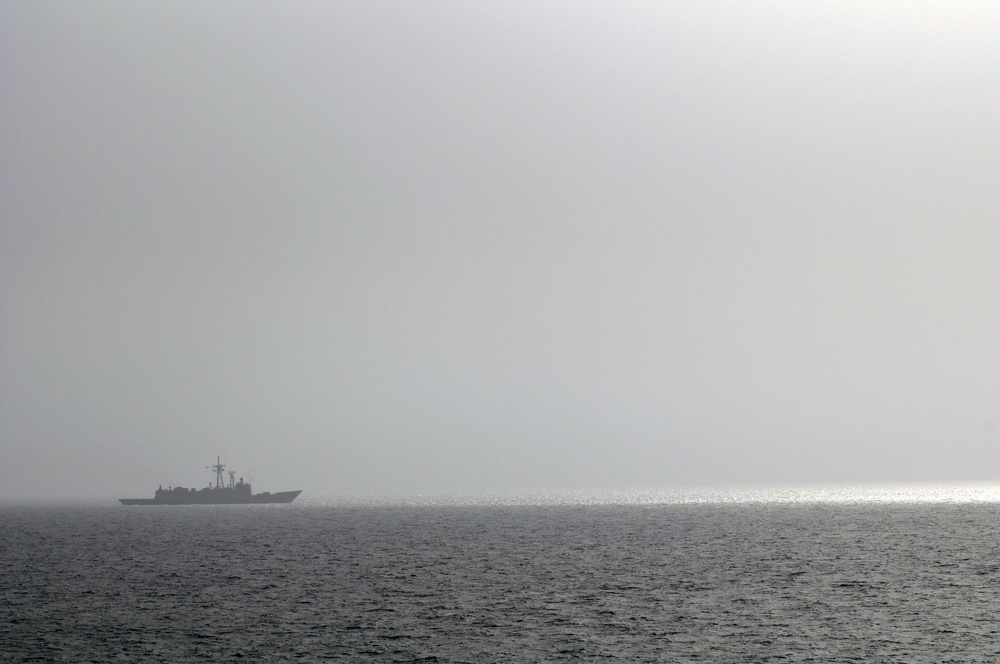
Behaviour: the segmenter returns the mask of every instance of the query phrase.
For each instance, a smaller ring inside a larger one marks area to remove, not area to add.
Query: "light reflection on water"
[[[919,484],[822,485],[772,487],[647,489],[586,491],[567,491],[479,494],[436,494],[375,497],[304,498],[296,502],[302,506],[539,506],[634,505],[639,506],[701,504],[830,504],[987,503],[1000,502],[1000,483],[925,483]]]

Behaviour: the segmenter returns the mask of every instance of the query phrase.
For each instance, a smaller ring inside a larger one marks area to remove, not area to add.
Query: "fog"
[[[1000,50],[1000,5],[989,2],[419,2],[0,2],[0,501],[151,496],[157,485],[205,486],[216,455],[261,490],[305,489],[302,497],[722,485],[993,480],[1000,470],[1000,278]]]

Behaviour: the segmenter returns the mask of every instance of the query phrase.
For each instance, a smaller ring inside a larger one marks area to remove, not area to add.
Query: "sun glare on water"
[[[542,491],[515,493],[451,494],[420,494],[395,496],[316,499],[302,501],[304,506],[383,506],[388,507],[419,506],[569,506],[630,505],[639,506],[705,504],[824,504],[991,503],[1000,501],[1000,484],[906,484],[824,485],[772,487],[653,489],[584,491]]]

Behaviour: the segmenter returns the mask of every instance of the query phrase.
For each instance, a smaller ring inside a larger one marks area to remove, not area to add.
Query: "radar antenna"
[[[229,479],[229,488],[234,488],[235,482],[234,478],[236,473],[235,471],[228,471]]]

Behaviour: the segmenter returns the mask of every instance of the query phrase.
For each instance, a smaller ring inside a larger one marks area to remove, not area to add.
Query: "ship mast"
[[[217,464],[208,468],[212,469],[216,471],[216,484],[215,488],[218,489],[224,488],[223,474],[225,466],[222,464],[219,456],[217,456]]]

